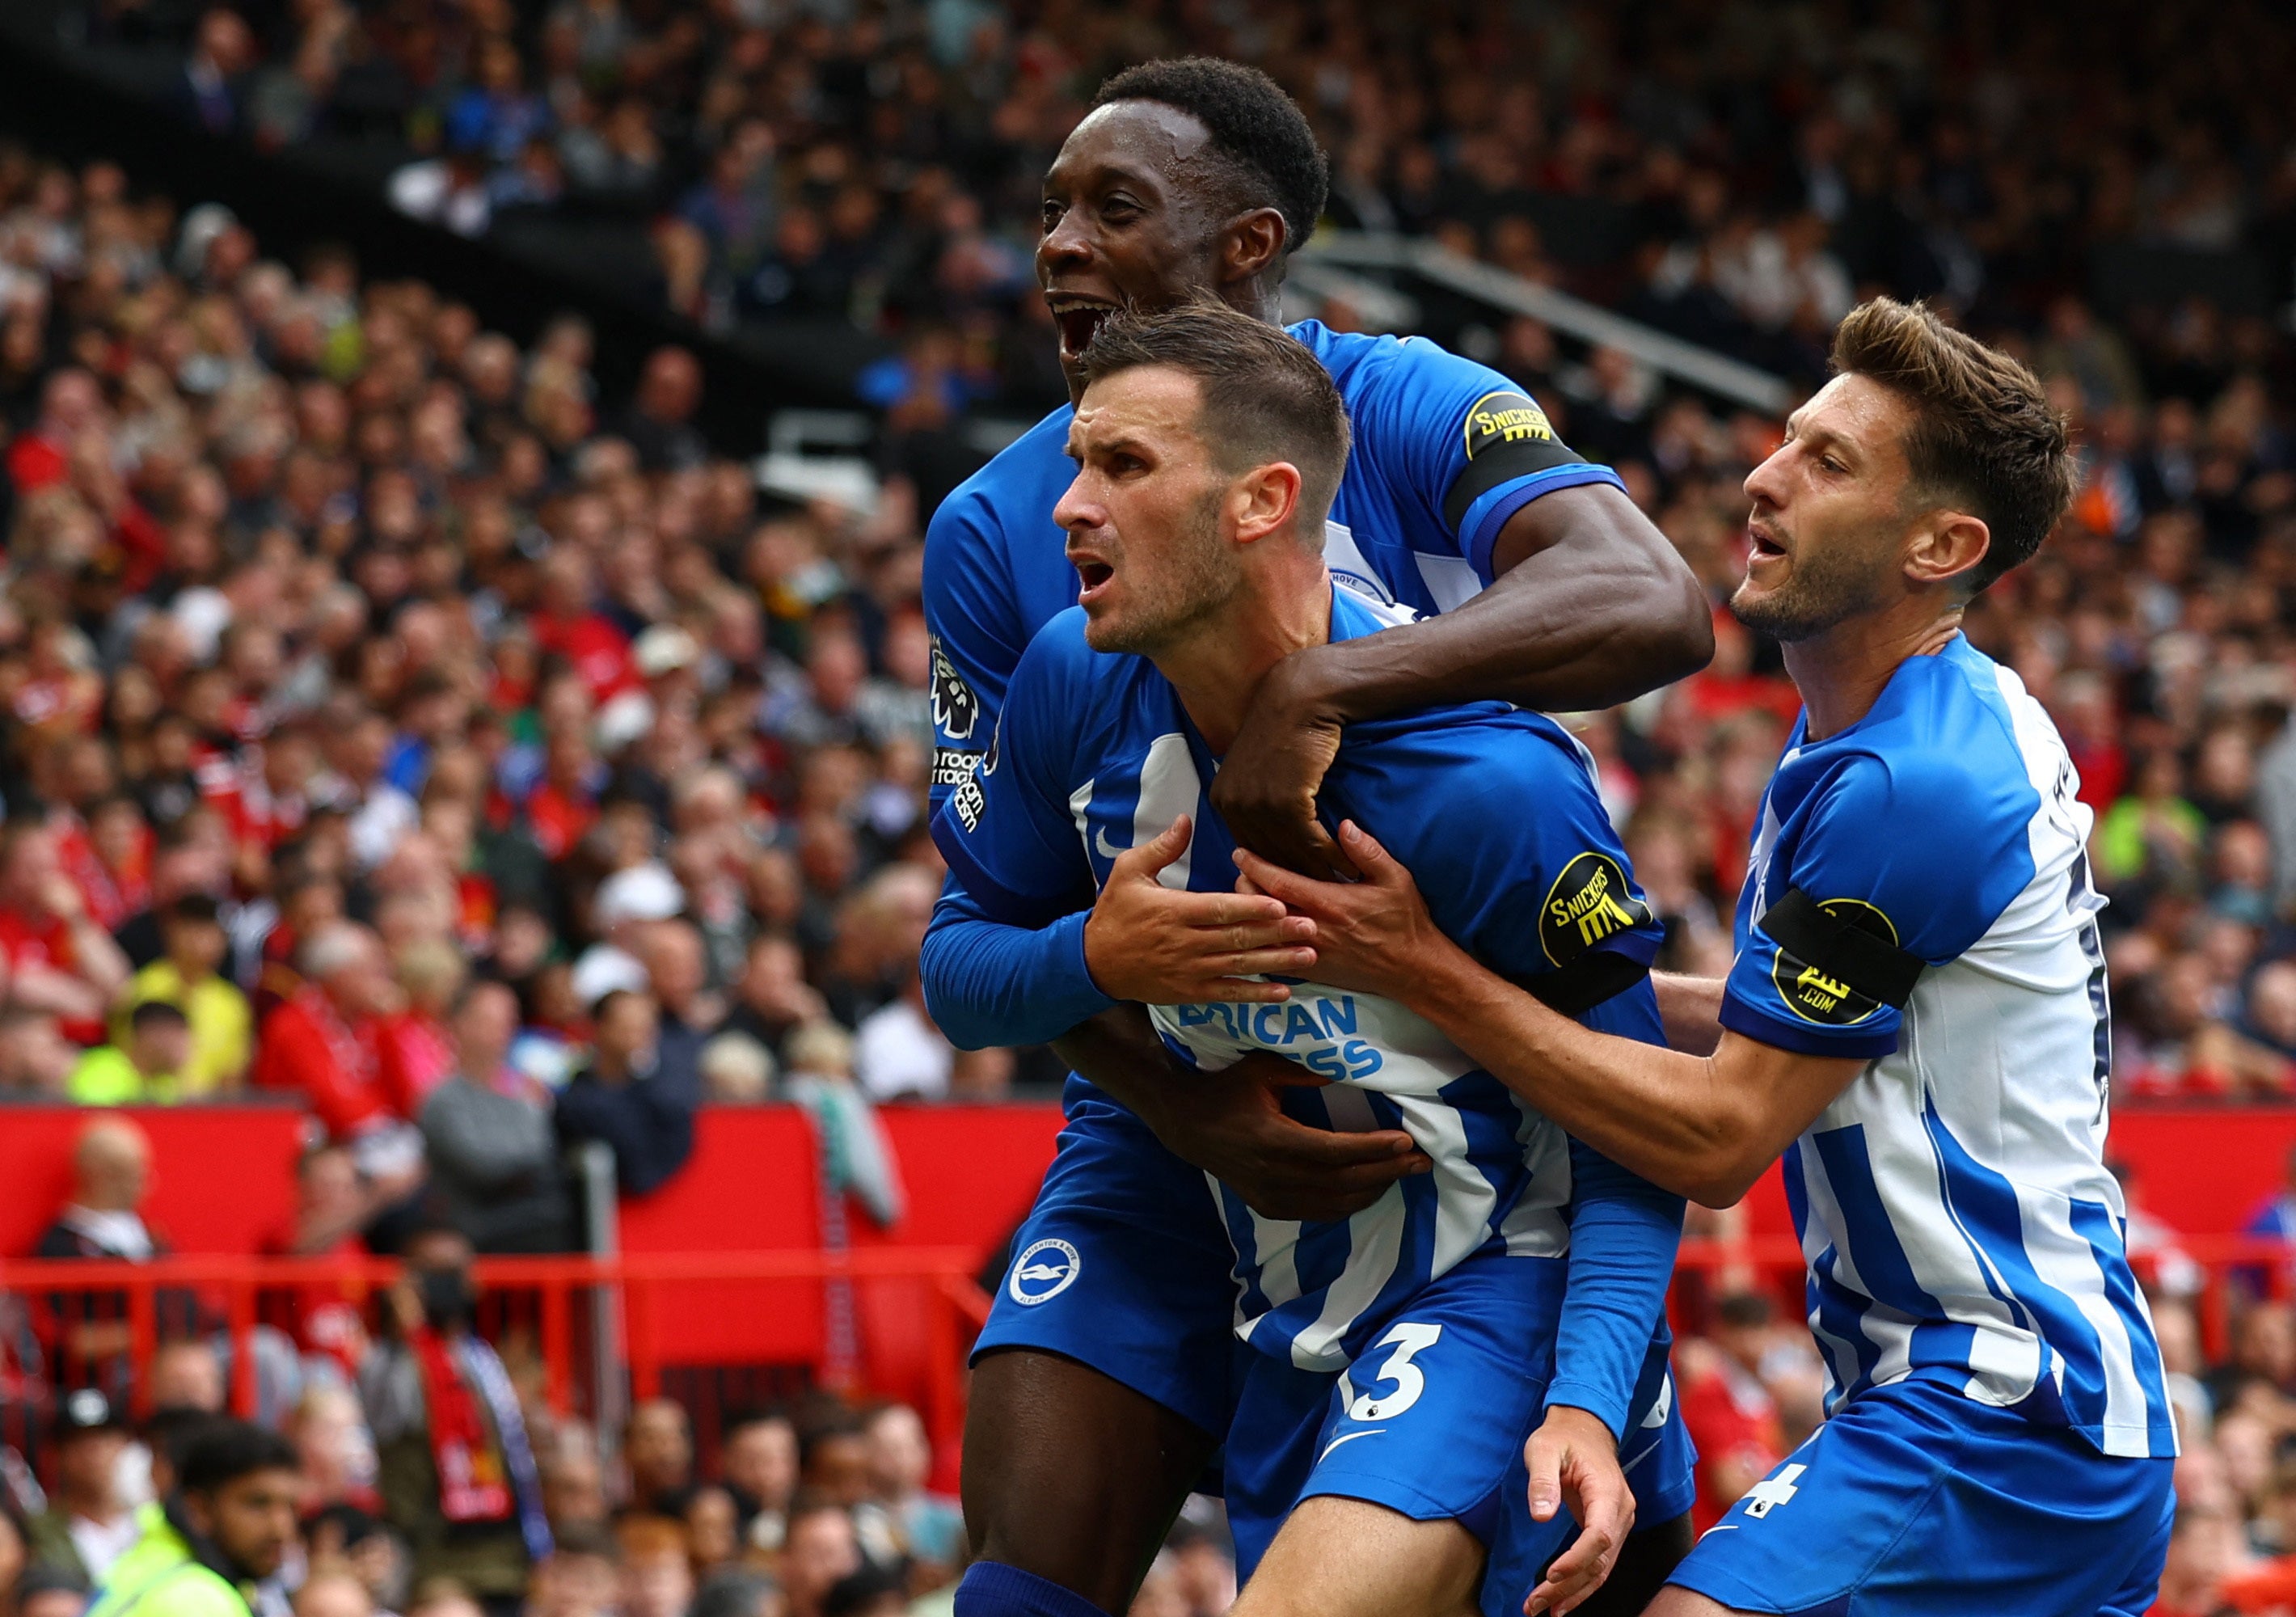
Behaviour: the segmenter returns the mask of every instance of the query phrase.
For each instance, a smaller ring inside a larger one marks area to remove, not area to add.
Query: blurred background
[[[2115,1018],[2112,1146],[2187,1438],[2165,1613],[2271,1612],[2296,1588],[2296,16],[2254,3],[1365,4],[1209,0],[9,0],[0,12],[0,1617],[73,1617],[196,1411],[231,1408],[287,1429],[305,1458],[308,1537],[266,1614],[820,1617],[945,1607],[964,1554],[953,1503],[964,1351],[1053,1146],[1058,1066],[1045,1051],[953,1052],[923,1012],[914,964],[941,869],[923,827],[931,658],[917,596],[923,529],[939,498],[1064,396],[1031,263],[1037,178],[1107,72],[1160,54],[1208,52],[1266,66],[1308,111],[1334,164],[1330,213],[1292,267],[1286,312],[1349,329],[1424,332],[1520,380],[1581,453],[1610,463],[1721,602],[1742,565],[1742,478],[1819,379],[1833,324],[1871,292],[1921,297],[2034,365],[2078,429],[2082,489],[2062,528],[1968,620],[2055,715],[2093,809]],[[1681,971],[1721,970],[1753,811],[1796,705],[1777,654],[1718,609],[1713,666],[1620,710],[1575,717]],[[1712,1514],[1823,1417],[1789,1224],[1775,1181],[1693,1226],[1675,1295],[1678,1378]],[[429,1317],[464,1319],[505,1369],[557,1546],[448,1532],[397,1461],[431,1441],[376,1396]],[[1213,1616],[1234,1595],[1217,1504],[1198,1501],[1141,1595],[1150,1617]]]

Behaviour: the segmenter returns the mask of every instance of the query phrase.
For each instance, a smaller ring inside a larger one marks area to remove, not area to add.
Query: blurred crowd
[[[715,325],[745,316],[816,317],[929,338],[931,387],[947,402],[1057,399],[1028,267],[1039,175],[1106,73],[1152,56],[1203,52],[1264,65],[1305,107],[1334,161],[1332,224],[1424,235],[1538,282],[1562,284],[1793,374],[1820,370],[1826,333],[1866,286],[1941,299],[1982,323],[2040,320],[2054,291],[2087,280],[2092,250],[2127,243],[2258,255],[2278,297],[2296,254],[2296,159],[2282,85],[2296,66],[2296,30],[2268,0],[2238,0],[2196,12],[2136,3],[1988,6],[1973,0],[1861,7],[1714,4],[1380,6],[1363,0],[1289,0],[1250,6],[1113,4],[1107,0],[847,0],[800,5],[779,0],[88,0],[96,38],[165,38],[183,49],[182,114],[273,149],[316,137],[388,142],[408,155],[390,187],[399,207],[474,235],[505,209],[620,215],[652,242],[659,298]]]
[[[208,1531],[201,1557],[255,1587],[255,1617],[887,1617],[945,1613],[965,1556],[956,1502],[927,1490],[933,1459],[920,1416],[902,1403],[855,1404],[817,1392],[790,1405],[718,1411],[702,1432],[679,1401],[644,1399],[609,1433],[546,1405],[530,1334],[500,1334],[501,1351],[473,1329],[481,1298],[471,1277],[472,1244],[450,1224],[428,1224],[408,1234],[402,1277],[377,1299],[373,1335],[358,1330],[309,1356],[292,1395],[263,1410],[258,1433],[226,1417],[223,1338],[176,1337],[149,1365],[141,1419],[119,1389],[90,1385],[61,1394],[38,1453],[45,1488],[16,1449],[0,1447],[0,1613],[9,1617],[77,1617],[92,1589],[135,1584],[187,1523]],[[218,1443],[254,1466],[284,1470],[296,1524],[283,1542],[184,1514]],[[1222,1558],[1226,1544],[1216,1525],[1183,1536],[1160,1577],[1177,1583],[1192,1542]],[[1198,1612],[1190,1602],[1158,1608],[1164,1617]]]
[[[914,962],[941,870],[922,825],[931,659],[917,600],[921,544],[915,505],[896,483],[869,514],[767,501],[693,429],[701,369],[683,349],[655,352],[630,399],[597,398],[584,323],[558,319],[525,351],[428,285],[367,283],[338,251],[278,264],[225,211],[135,196],[110,166],[73,170],[0,151],[0,522],[7,559],[0,623],[0,1095],[119,1104],[283,1092],[353,1155],[376,1216],[444,1201],[494,1250],[552,1250],[565,1227],[561,1147],[608,1144],[625,1191],[652,1189],[684,1162],[699,1105],[787,1096],[865,1137],[872,1100],[1002,1094],[1011,1057],[955,1053],[923,1015]],[[898,1203],[880,1153],[838,1153],[875,1211]]]

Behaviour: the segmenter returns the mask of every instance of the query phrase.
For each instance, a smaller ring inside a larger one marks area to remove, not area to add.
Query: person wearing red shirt
[[[635,664],[628,638],[614,622],[594,609],[595,584],[594,570],[587,555],[570,542],[554,544],[541,564],[541,604],[532,621],[533,639],[538,652],[563,656],[579,675],[595,700],[602,703],[622,694],[644,690],[644,682]]]
[[[1769,1299],[1759,1293],[1737,1293],[1720,1300],[1717,1329],[1710,1343],[1685,1343],[1677,1354],[1677,1375],[1684,1421],[1696,1444],[1698,1493],[1693,1510],[1693,1529],[1703,1533],[1789,1452],[1775,1403],[1758,1375],[1760,1358],[1768,1341],[1773,1314]]]
[[[379,1042],[383,1021],[400,1007],[380,940],[369,928],[340,921],[316,930],[299,951],[303,985],[266,1019],[250,1079],[256,1088],[303,1094],[332,1139],[349,1143],[357,1161],[384,1200],[399,1188],[411,1190],[421,1173],[420,1137],[411,1123],[413,1098],[402,1091],[397,1063],[383,1061]]]
[[[18,1007],[57,1014],[66,1037],[86,1046],[103,1041],[102,1018],[113,997],[130,973],[128,962],[113,940],[90,915],[83,894],[63,867],[53,833],[42,825],[20,824],[0,832],[0,956],[5,956],[11,1000]]]
[[[70,476],[71,450],[83,431],[100,424],[106,410],[101,388],[90,373],[73,366],[52,374],[43,390],[41,414],[32,429],[15,439],[6,448],[5,468],[19,494],[27,495],[64,481]]]

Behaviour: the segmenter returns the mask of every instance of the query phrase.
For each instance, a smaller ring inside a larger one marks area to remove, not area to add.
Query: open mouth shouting
[[[1788,554],[1775,534],[1759,521],[1750,521],[1747,529],[1750,543],[1749,565],[1783,557]]]
[[[1065,361],[1080,357],[1106,319],[1118,311],[1119,305],[1111,301],[1070,293],[1053,292],[1046,300],[1059,333],[1061,357]]]
[[[1105,587],[1114,578],[1114,569],[1111,564],[1096,557],[1086,554],[1077,554],[1070,557],[1078,575],[1081,586],[1078,600],[1080,603],[1088,603],[1099,597]]]

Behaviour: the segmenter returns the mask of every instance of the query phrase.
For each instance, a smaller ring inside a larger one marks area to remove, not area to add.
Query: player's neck
[[[1931,602],[1910,597],[1878,612],[1858,614],[1816,635],[1783,646],[1784,661],[1807,710],[1807,742],[1820,742],[1850,726],[1866,716],[1898,668],[1910,657],[1937,654],[1960,630],[1964,609],[1957,603],[1939,614]]]
[[[1175,689],[1189,718],[1216,757],[1225,755],[1262,679],[1292,652],[1326,643],[1330,637],[1331,584],[1319,557],[1304,554],[1301,565],[1253,570],[1234,599],[1190,636],[1152,659]]]

